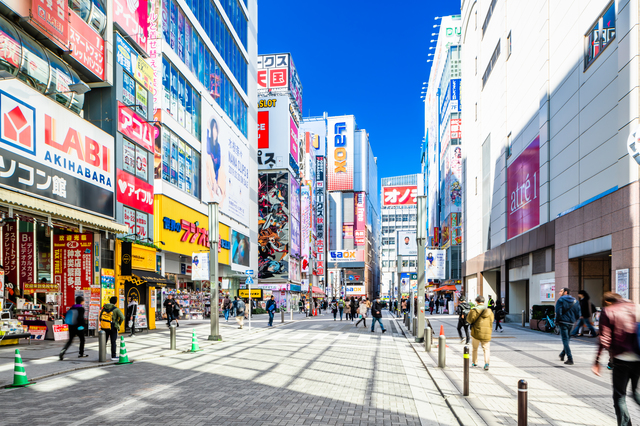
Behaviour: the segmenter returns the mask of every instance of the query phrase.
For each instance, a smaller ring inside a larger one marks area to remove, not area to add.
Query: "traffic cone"
[[[20,353],[18,349],[15,349],[14,380],[12,385],[5,386],[5,388],[10,388],[23,387],[37,383],[35,382],[29,382],[27,377]]]
[[[124,336],[121,336],[120,348],[119,361],[115,364],[118,365],[129,364],[133,363],[133,361],[129,361],[125,345]]]
[[[443,326],[441,323],[440,331],[440,335],[443,336],[445,335]]]
[[[202,351],[203,350],[199,348],[199,345],[197,339],[195,328],[194,327],[192,334],[192,343],[191,350],[187,351],[190,353],[193,353]]]

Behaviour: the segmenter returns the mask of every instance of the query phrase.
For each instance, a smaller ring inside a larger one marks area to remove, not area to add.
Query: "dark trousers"
[[[111,340],[111,358],[113,358],[117,357],[116,348],[117,339],[118,335],[118,329],[114,328],[110,329],[104,329],[104,330],[106,334],[106,343],[108,344],[110,338]]]
[[[332,311],[334,319],[334,322],[337,318],[337,312],[338,314],[337,309],[336,311]]]
[[[357,327],[359,323],[363,321],[364,323],[364,325],[365,329],[367,325],[366,324],[366,316],[362,316],[362,318],[357,321],[355,325]]]
[[[626,400],[626,390],[630,379],[631,381],[632,391],[634,399],[640,405],[640,395],[637,390],[637,387],[640,375],[640,362],[631,362],[623,361],[613,358],[613,371],[612,375],[613,389],[613,395],[614,405],[618,426],[628,426],[632,424],[628,411]]]
[[[343,308],[339,308],[339,311],[341,322],[343,318]]]
[[[469,329],[469,325],[466,320],[459,318],[458,321],[457,329],[460,339],[462,339],[462,333],[461,329],[464,328],[464,330],[466,338],[467,345],[470,341]]]
[[[274,311],[268,311],[269,319],[268,325],[271,326],[273,325],[274,315]]]
[[[72,343],[73,339],[78,336],[80,342],[79,347],[79,355],[84,355],[85,337],[85,330],[79,330],[75,327],[69,326],[69,339],[65,345],[61,352],[64,354],[68,349]]]
[[[496,324],[495,329],[497,332],[499,326],[500,329],[502,329],[502,326],[499,319],[497,319],[495,320]]]
[[[568,360],[573,360],[569,344],[571,328],[573,324],[559,323],[561,338],[562,338],[563,348],[562,352],[560,353],[560,357],[567,356]]]

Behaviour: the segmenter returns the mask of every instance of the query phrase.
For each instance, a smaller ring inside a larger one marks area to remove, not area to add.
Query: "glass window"
[[[93,0],[94,7],[92,11],[90,20],[89,21],[90,25],[100,34],[103,35],[105,29],[107,24],[106,10],[101,0]]]
[[[50,72],[48,59],[43,49],[33,40],[21,30],[17,30],[22,42],[22,58],[19,77],[18,78],[28,84],[35,89],[43,93],[47,90]]]
[[[69,87],[72,83],[72,78],[69,69],[59,58],[49,51],[45,51],[51,64],[51,78],[47,92],[48,96],[66,107],[69,103],[72,96]]]
[[[616,37],[615,18],[615,2],[612,2],[589,31],[585,37],[586,46],[585,51],[585,70],[590,66],[601,53],[611,42]]]
[[[616,33],[615,24],[616,17],[615,14],[615,3],[612,3],[603,16],[602,23],[602,50],[604,50],[615,37],[615,31]]]

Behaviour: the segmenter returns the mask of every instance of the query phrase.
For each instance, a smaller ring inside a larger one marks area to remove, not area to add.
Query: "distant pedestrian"
[[[166,299],[163,304],[167,321],[167,326],[170,326],[174,318],[174,306],[176,302],[173,298],[173,294],[168,294]]]
[[[345,304],[342,296],[340,298],[338,302],[338,308],[341,322],[343,319],[343,311],[344,313]]]
[[[266,307],[267,312],[269,316],[269,320],[268,325],[269,327],[273,326],[273,322],[276,308],[276,303],[274,299],[274,298],[273,294],[267,302]]]
[[[571,336],[576,336],[574,335],[582,336],[583,332],[580,328],[588,327],[592,337],[596,337],[597,333],[592,323],[591,318],[594,310],[591,303],[589,294],[585,290],[580,290],[578,295],[580,306],[581,313],[577,323],[571,333]],[[581,332],[578,334],[579,330]]]
[[[407,309],[407,301],[404,299],[402,299],[401,304],[402,312],[405,313],[406,313]]]
[[[349,321],[351,318],[351,306],[348,299],[344,305],[344,311],[346,320]]]
[[[470,311],[471,307],[464,296],[460,296],[459,303],[456,312],[458,316],[458,322],[457,329],[460,339],[461,344],[464,340],[461,331],[464,327],[464,331],[466,336],[466,340],[465,344],[469,344],[470,340],[469,333],[469,324],[467,321],[467,317]]]
[[[301,298],[298,302],[299,311],[300,313],[304,313],[305,312],[304,307],[304,302]]]
[[[489,309],[494,310],[494,301],[491,295],[488,296],[488,301],[487,306]]]
[[[179,321],[181,314],[181,309],[179,303],[176,302],[173,307],[174,311],[173,312],[174,320],[176,324],[176,327],[179,327]]]
[[[85,316],[85,310],[83,306],[84,298],[78,295],[75,299],[75,303],[69,310],[65,316],[65,322],[68,326],[69,332],[69,338],[59,355],[59,359],[63,360],[64,355],[72,343],[73,339],[78,335],[79,341],[79,358],[88,357],[88,355],[84,353],[85,341],[85,329],[86,325]]]
[[[433,315],[434,306],[435,306],[434,298],[433,297],[429,299],[429,305],[430,315]]]
[[[629,381],[631,381],[633,396],[636,403],[640,404],[640,394],[637,389],[640,378],[640,357],[637,352],[637,324],[636,320],[637,310],[635,304],[624,300],[618,293],[605,292],[603,296],[604,306],[600,318],[600,342],[594,365],[591,369],[596,375],[600,375],[599,357],[603,349],[608,351],[613,364],[612,380],[613,386],[613,401],[618,425],[627,426],[632,425],[626,402],[626,394]]]
[[[358,305],[356,303],[355,298],[356,297],[352,296],[350,301],[351,311],[351,318],[352,322],[354,321],[357,314]]]
[[[372,318],[373,316],[371,327],[371,332],[375,332],[375,325],[377,321],[380,325],[381,330],[382,328],[382,333],[387,332],[381,320],[382,314],[382,310],[386,305],[386,303],[382,302],[377,297],[372,304]],[[365,326],[366,328],[366,323]]]
[[[135,325],[137,315],[138,307],[138,303],[133,296],[129,296],[129,301],[126,312],[126,323],[131,331],[130,337],[133,337],[135,334]]]
[[[360,317],[360,319],[356,322],[355,327],[357,327],[360,322],[364,322],[364,327],[366,328],[367,307],[365,301],[361,301],[361,302],[358,309],[358,313]]]
[[[367,315],[369,316],[371,314],[371,310],[372,304],[369,298],[365,298],[365,302],[367,306]]]
[[[105,304],[99,315],[100,325],[100,329],[104,330],[106,334],[106,343],[108,343],[111,338],[111,361],[117,361],[118,359],[116,352],[116,346],[118,331],[122,322],[125,320],[124,315],[116,305],[118,299],[115,295],[110,298],[110,303]]]
[[[573,365],[574,363],[569,344],[570,338],[570,333],[571,329],[580,316],[580,306],[576,299],[570,295],[570,291],[567,287],[560,290],[560,296],[556,303],[555,310],[555,316],[557,324],[560,328],[560,332],[563,345],[563,349],[559,356],[560,360],[564,362],[565,354],[567,357],[566,365]]]
[[[338,310],[337,302],[334,297],[331,302],[330,307],[332,313],[335,321],[337,320],[337,316]]]
[[[490,344],[492,333],[492,327],[494,316],[492,311],[484,304],[485,300],[483,296],[476,296],[476,306],[470,309],[467,320],[471,327],[472,345],[472,367],[477,366],[478,346],[482,346],[484,358],[484,369],[488,371],[490,362]]]
[[[223,310],[224,314],[225,322],[228,322],[228,320],[230,312],[232,305],[232,303],[228,295],[225,295],[222,305]]]
[[[494,307],[495,327],[495,331],[498,331],[498,328],[500,328],[500,332],[503,332],[503,328],[501,324],[501,322],[504,318],[505,314],[503,305],[501,300],[499,298],[495,303]]]
[[[242,330],[244,322],[245,316],[245,308],[246,306],[243,300],[235,296],[234,298],[234,302],[236,307],[235,312],[236,310],[236,320],[239,326],[238,328]]]

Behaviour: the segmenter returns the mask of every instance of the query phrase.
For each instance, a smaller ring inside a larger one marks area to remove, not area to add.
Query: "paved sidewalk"
[[[30,346],[25,339],[19,345],[0,346],[0,386],[12,383],[13,377],[15,349],[19,349],[29,380],[35,380],[76,370],[96,367],[113,363],[110,359],[110,344],[107,345],[107,363],[98,363],[98,337],[86,337],[85,352],[90,356],[86,358],[77,358],[79,341],[77,337],[67,352],[63,361],[59,361],[59,352],[67,341],[32,341]],[[133,337],[123,333],[129,360],[140,360],[167,356],[189,350],[191,346],[192,331],[195,327],[200,347],[205,347],[217,343],[207,341],[210,330],[210,320],[180,320],[180,326],[176,331],[176,351],[169,350],[170,341],[169,336],[169,330],[165,322],[157,323],[157,329],[148,332],[138,333]],[[237,339],[250,333],[257,333],[268,329],[268,315],[253,315],[251,332],[246,319],[244,329],[239,330],[235,320],[230,318],[228,323],[221,316],[220,332],[224,340]],[[293,313],[294,322],[306,319],[304,314]],[[282,325],[279,313],[274,320],[274,328]],[[285,314],[285,324],[291,323],[289,314]],[[119,342],[116,351],[119,353]]]
[[[528,381],[529,413],[529,424],[576,425],[616,425],[612,399],[611,374],[606,368],[607,354],[603,356],[601,366],[602,377],[595,376],[590,370],[597,348],[597,340],[592,338],[576,338],[571,340],[571,347],[575,362],[574,366],[566,366],[558,358],[562,345],[560,337],[552,334],[535,331],[511,323],[504,325],[504,332],[492,333],[490,371],[485,371],[480,367],[470,369],[470,397],[464,398],[488,425],[511,425],[517,423],[517,382],[521,379]],[[459,399],[462,391],[463,369],[463,348],[456,329],[457,317],[448,315],[428,316],[435,333],[432,352],[426,353],[422,344],[411,343],[415,350],[424,362],[430,372],[436,372],[440,375],[434,378],[439,386],[446,388]],[[437,336],[442,324],[447,338],[447,368],[437,369]],[[640,407],[628,396],[627,403],[632,419],[640,422]],[[413,337],[398,319],[399,324],[413,342]],[[478,364],[482,367],[482,349],[479,347]]]

